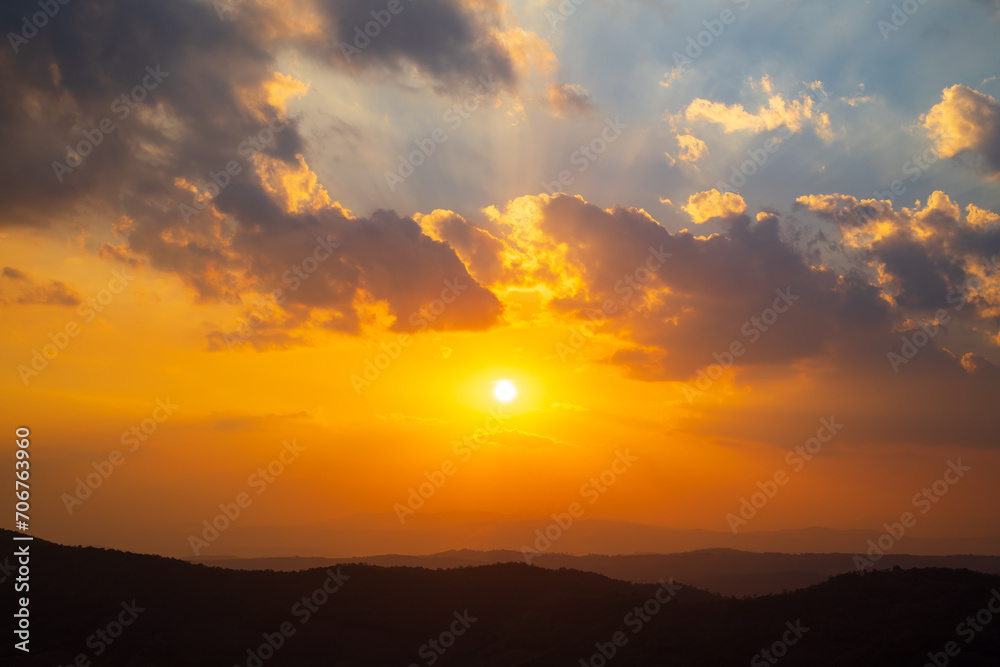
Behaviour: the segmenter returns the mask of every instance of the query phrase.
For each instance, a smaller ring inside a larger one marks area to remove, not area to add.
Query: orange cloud
[[[308,211],[314,212],[326,208],[334,208],[343,211],[346,217],[351,217],[350,211],[343,210],[339,203],[332,201],[322,184],[318,183],[318,178],[305,162],[301,155],[297,155],[297,165],[292,165],[287,162],[275,159],[263,153],[259,153],[253,158],[265,189],[275,201],[281,202],[286,212],[293,213]]]
[[[733,193],[720,193],[717,189],[713,189],[691,195],[688,200],[688,204],[682,207],[691,217],[695,224],[700,224],[715,218],[724,218],[743,214],[746,210],[746,203],[740,195]]]
[[[691,163],[696,162],[709,153],[706,143],[700,139],[690,134],[678,134],[676,137],[678,145],[681,150],[677,157],[678,160]],[[673,159],[668,153],[668,158]]]
[[[596,111],[588,90],[577,84],[564,84],[550,83],[546,89],[546,100],[559,117],[584,116]]]
[[[414,216],[421,227],[431,238],[447,243],[453,248],[474,278],[483,285],[490,286],[503,282],[509,282],[514,276],[514,272],[503,263],[508,250],[507,244],[487,231],[471,225],[460,216],[450,211],[436,210],[429,214]]]
[[[519,75],[526,78],[532,71],[541,76],[548,77],[558,66],[558,60],[547,41],[536,34],[525,30],[520,27],[513,27],[500,32],[495,33],[495,37],[504,48]]]
[[[831,138],[830,123],[828,115],[817,110],[813,99],[804,94],[798,99],[789,102],[780,94],[770,96],[767,107],[761,106],[756,113],[749,112],[740,104],[729,105],[700,98],[695,99],[686,109],[685,116],[689,121],[702,120],[721,125],[726,133],[749,131],[757,133],[769,131],[782,126],[788,127],[792,132],[799,132],[810,121],[815,127],[818,135],[825,139]]]
[[[837,224],[843,236],[841,243],[845,249],[861,250],[856,259],[865,263],[878,278],[878,284],[896,304],[927,309],[952,306],[966,300],[961,311],[963,317],[989,319],[1000,313],[1000,273],[992,268],[983,253],[994,244],[1000,228],[1000,215],[973,205],[967,206],[965,220],[959,205],[942,191],[934,191],[923,205],[918,201],[914,207],[894,210],[891,201],[861,200],[842,194],[802,196],[795,201],[797,205]]]
[[[16,303],[23,305],[45,305],[76,306],[82,302],[79,292],[60,280],[50,280],[44,285],[36,283],[29,275],[12,267],[4,267],[0,273],[0,278],[17,286],[18,292]]]
[[[965,154],[975,155],[981,162],[978,166],[983,168],[994,178],[1000,177],[1000,105],[994,98],[962,85],[955,85],[942,91],[942,101],[921,117],[921,124],[926,129],[928,137],[935,142],[937,152],[943,157],[955,157]]]

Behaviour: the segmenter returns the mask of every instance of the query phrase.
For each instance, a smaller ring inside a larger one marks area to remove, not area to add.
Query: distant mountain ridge
[[[407,518],[403,525],[393,513],[359,515],[318,523],[293,526],[249,526],[236,524],[223,533],[217,541],[198,555],[232,554],[241,557],[266,557],[310,555],[341,558],[381,554],[422,555],[465,549],[485,551],[533,549],[574,555],[603,554],[679,553],[704,549],[725,548],[748,552],[799,553],[863,553],[882,533],[877,530],[840,530],[817,527],[791,530],[731,532],[690,529],[673,529],[628,522],[578,518],[546,548],[546,538],[539,537],[554,521],[550,518],[524,518],[476,512],[460,513],[418,513]],[[918,537],[910,532],[891,548],[889,553],[925,555],[977,554],[1000,556],[1000,535],[988,537]]]
[[[781,667],[840,665],[871,667],[922,665],[956,637],[956,624],[984,608],[1000,588],[1000,576],[937,568],[840,575],[810,589],[746,600],[724,598],[667,580],[665,585],[634,584],[574,570],[500,564],[444,570],[352,564],[297,572],[245,572],[196,565],[179,560],[85,547],[68,547],[37,540],[32,543],[32,652],[11,658],[11,642],[4,642],[4,663],[27,667],[82,664],[81,657],[96,667],[198,667],[212,665],[254,667],[382,667],[433,664],[439,667],[550,667],[606,664],[616,667],[714,667],[763,663],[762,652],[785,641]],[[1000,617],[961,648],[960,666],[994,667],[1000,659],[1000,622]],[[120,618],[124,607],[135,611],[135,621],[97,643],[92,639]],[[1,531],[5,545],[12,545],[10,531]]]
[[[550,569],[566,568],[595,573],[634,583],[655,583],[664,577],[672,576],[704,590],[728,596],[762,595],[809,587],[836,575],[856,571],[852,554],[792,554],[743,552],[729,549],[706,549],[676,554],[653,554],[609,556],[599,555],[576,556],[556,553],[540,555],[532,559],[532,565]],[[234,569],[292,571],[345,563],[363,563],[385,567],[402,566],[442,569],[524,561],[523,553],[508,550],[480,551],[464,549],[423,556],[391,555],[345,559],[306,557],[188,559],[208,565]],[[1000,574],[1000,556],[953,555],[949,556],[923,556],[887,554],[874,564],[875,569],[934,567],[965,569],[991,574]]]

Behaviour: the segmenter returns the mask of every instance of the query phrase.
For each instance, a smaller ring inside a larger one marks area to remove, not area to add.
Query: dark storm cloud
[[[584,289],[572,297],[554,300],[553,307],[589,320],[607,299],[619,305],[601,331],[615,331],[636,346],[616,353],[610,360],[628,368],[635,376],[652,380],[686,380],[698,369],[715,362],[712,354],[724,352],[737,340],[748,349],[735,366],[784,366],[809,358],[836,358],[855,367],[877,367],[878,373],[889,369],[885,353],[899,346],[900,336],[910,333],[901,324],[912,315],[907,304],[898,300],[894,309],[884,292],[859,269],[841,275],[827,268],[811,266],[781,234],[778,216],[767,216],[756,222],[743,215],[730,220],[726,234],[697,237],[688,232],[672,234],[640,210],[619,207],[606,211],[575,198],[560,196],[543,208],[541,224],[552,244],[567,243],[567,262],[583,276]],[[920,247],[900,245],[888,245],[881,250],[906,268],[909,292],[916,300],[927,292],[957,313],[938,288],[962,281],[965,275],[958,264],[941,259],[929,260]],[[773,306],[780,293],[793,295],[792,303],[766,331],[752,324],[752,319]],[[924,365],[961,376],[964,372],[953,354],[928,352]],[[652,255],[669,254],[660,267],[648,273],[641,269]],[[929,277],[920,276],[919,267],[925,268]],[[906,255],[907,250],[924,262]]]
[[[432,329],[484,329],[498,323],[503,308],[495,295],[475,282],[451,247],[427,237],[412,218],[403,218],[390,211],[377,211],[369,218],[350,219],[336,211],[331,210],[315,215],[284,217],[282,223],[263,233],[237,232],[231,243],[242,255],[250,258],[249,270],[257,287],[264,291],[270,286],[281,288],[290,304],[307,307],[338,310],[340,317],[330,324],[331,328],[357,334],[359,322],[354,303],[360,292],[376,301],[385,301],[396,320],[392,328],[403,331],[417,329],[421,310],[445,291],[450,305],[429,324]],[[294,267],[301,266],[320,246],[339,244],[311,275],[303,279]]]
[[[452,249],[423,235],[414,221],[386,212],[349,220],[336,208],[303,215],[286,213],[267,190],[251,163],[258,152],[294,169],[304,146],[294,118],[283,118],[262,93],[274,78],[275,55],[288,27],[272,7],[247,3],[239,9],[247,14],[221,19],[211,4],[181,0],[145,0],[135,3],[73,0],[17,50],[0,52],[0,116],[6,153],[0,169],[0,198],[4,203],[1,224],[43,226],[88,204],[115,220],[124,215],[131,221],[120,230],[122,246],[103,245],[99,255],[119,262],[146,261],[155,269],[177,274],[201,299],[240,302],[245,291],[283,286],[283,276],[312,252],[318,238],[333,235],[344,245],[340,255],[289,295],[290,321],[303,323],[313,308],[335,314],[325,325],[344,331],[358,332],[355,298],[386,301],[399,329],[413,328],[406,318],[440,295],[445,280],[458,280],[466,286],[461,298],[432,324],[435,328],[485,328],[497,322],[502,308],[494,295],[475,284]],[[485,20],[450,2],[414,3],[365,55],[372,62],[411,61],[442,84],[491,72],[511,82],[511,63],[493,40],[484,36]],[[181,208],[195,203],[188,184],[204,192],[213,179],[220,185],[211,206],[238,223],[227,229],[209,210],[185,217]],[[323,6],[341,32],[369,12],[367,3],[329,3]],[[22,17],[38,11],[35,2],[16,0],[0,8],[0,26],[4,33],[20,31]],[[237,175],[219,177],[233,161],[241,168]],[[333,49],[339,40],[331,33],[327,40]],[[261,149],[246,149],[255,137]]]
[[[485,3],[476,8],[456,0],[387,0],[383,2],[364,0],[319,0],[318,5],[335,27],[321,46],[327,54],[343,64],[361,69],[379,67],[399,69],[409,62],[437,81],[450,84],[473,83],[480,77],[490,74],[507,87],[512,88],[516,80],[512,58],[490,31],[496,26],[496,7],[487,8]],[[398,9],[398,13],[390,13],[389,6]]]
[[[568,259],[583,274],[588,291],[574,307],[582,317],[608,299],[626,305],[607,326],[620,328],[638,347],[611,358],[644,379],[685,380],[699,368],[713,362],[713,353],[728,350],[733,341],[749,342],[742,328],[785,295],[791,303],[779,321],[755,338],[739,364],[785,364],[821,353],[825,348],[865,335],[866,330],[887,330],[891,319],[877,292],[854,278],[842,279],[830,270],[810,268],[792,247],[779,238],[777,217],[756,222],[739,215],[730,222],[728,234],[699,238],[687,232],[673,234],[639,211],[619,207],[608,212],[571,198],[559,197],[545,209],[542,225],[555,241],[569,242]],[[651,248],[671,255],[644,285],[633,291],[624,278],[634,276],[652,254]]]
[[[60,12],[15,54],[7,49],[0,58],[0,80],[5,92],[0,104],[6,154],[0,170],[0,196],[6,204],[2,224],[46,224],[53,211],[65,211],[84,201],[117,201],[124,191],[149,200],[174,196],[173,179],[180,176],[203,180],[210,169],[218,169],[245,134],[257,128],[238,96],[237,86],[257,87],[268,75],[272,58],[235,24],[219,21],[210,5],[188,1],[147,0],[135,3],[77,0],[61,7]],[[17,0],[3,5],[0,22],[3,33],[21,30],[21,17],[37,10],[33,2]],[[75,167],[66,149],[89,151]],[[53,162],[69,165],[73,171],[56,173]],[[159,81],[149,77],[148,66],[161,73]],[[152,117],[158,110],[171,124]]]
[[[810,210],[821,218],[829,220],[846,232],[859,232],[872,235],[872,239],[856,249],[859,255],[871,267],[878,267],[895,285],[893,296],[900,306],[918,314],[953,305],[958,297],[966,298],[965,307],[956,315],[969,320],[981,319],[984,311],[1000,305],[987,302],[985,296],[964,297],[970,285],[979,283],[983,274],[988,281],[994,273],[993,258],[1000,245],[1000,226],[992,213],[970,206],[963,218],[957,205],[941,192],[934,192],[923,207],[894,211],[890,201],[860,202],[853,197],[844,195],[808,195],[799,198],[795,206]]]
[[[876,259],[884,265],[886,271],[898,280],[902,291],[895,298],[900,305],[920,309],[934,309],[946,306],[947,293],[955,286],[964,283],[965,273],[959,263],[939,253],[932,257],[928,249],[904,233],[897,233],[880,240],[872,245],[871,252]]]
[[[981,283],[980,274],[988,280],[995,275],[993,259],[1000,246],[1000,226],[991,212],[969,206],[963,218],[959,206],[941,192],[934,192],[923,207],[895,211],[889,201],[860,202],[854,197],[843,195],[811,195],[800,197],[796,205],[834,223],[846,233],[859,232],[872,235],[872,239],[855,250],[869,267],[878,267],[891,282],[894,299],[906,314],[916,317],[941,308],[949,308],[962,298],[965,303],[955,315],[964,319],[997,321],[983,313],[1000,305],[988,302],[985,294],[969,295],[969,288]]]

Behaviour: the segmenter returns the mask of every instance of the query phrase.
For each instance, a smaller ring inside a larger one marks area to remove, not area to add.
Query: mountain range
[[[230,570],[161,557],[86,547],[63,546],[37,539],[31,544],[31,653],[19,655],[17,665],[190,666],[214,665],[323,667],[442,666],[482,667],[671,666],[786,665],[919,666],[935,658],[941,664],[995,666],[1000,658],[1000,620],[987,606],[1000,597],[1000,576],[967,570],[933,568],[880,570],[869,574],[840,574],[810,588],[740,600],[703,591],[676,577],[649,584],[631,583],[588,572],[506,563],[445,569],[349,564],[290,572]],[[10,532],[2,531],[4,542],[12,545]],[[943,651],[958,650],[954,661]]]

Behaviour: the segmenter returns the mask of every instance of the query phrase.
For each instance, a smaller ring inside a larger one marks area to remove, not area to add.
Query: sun
[[[493,393],[495,398],[502,403],[508,403],[517,397],[517,389],[514,383],[509,380],[500,380],[495,382],[494,381]]]

